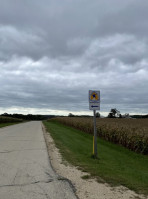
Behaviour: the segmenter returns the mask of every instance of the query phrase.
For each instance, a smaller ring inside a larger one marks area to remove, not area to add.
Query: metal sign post
[[[97,152],[97,136],[96,121],[96,110],[100,110],[100,91],[89,90],[89,109],[92,110],[93,110],[94,116],[94,129],[93,144],[93,154],[96,159],[98,155]]]
[[[94,136],[93,143],[94,141],[93,145],[94,149],[93,148],[94,154],[93,154],[97,159],[98,154],[97,153],[97,136],[96,123],[96,110],[93,110],[94,114]]]

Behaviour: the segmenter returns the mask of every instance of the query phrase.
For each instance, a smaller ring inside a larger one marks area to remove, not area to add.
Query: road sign
[[[93,144],[93,152],[94,158],[97,158],[98,154],[97,156],[97,135],[96,120],[96,110],[100,110],[100,91],[96,90],[98,91],[94,90],[89,90],[89,109],[92,110],[93,110],[94,116],[94,129]]]
[[[96,90],[98,91],[94,90],[89,90],[89,109],[92,110],[100,110],[100,91]]]

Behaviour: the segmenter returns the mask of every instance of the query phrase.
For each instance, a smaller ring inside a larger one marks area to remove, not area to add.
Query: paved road
[[[77,199],[73,191],[72,187],[68,181],[58,176],[53,170],[50,164],[45,143],[42,130],[41,122],[29,122],[3,128],[0,129],[0,199]]]

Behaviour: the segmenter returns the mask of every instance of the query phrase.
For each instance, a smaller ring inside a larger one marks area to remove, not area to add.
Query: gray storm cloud
[[[41,1],[30,0],[24,1],[15,0],[15,1],[6,0],[0,3],[0,102],[0,111],[6,110],[8,112],[13,109],[24,111],[28,108],[32,109],[39,114],[40,110],[45,110],[64,111],[71,112],[88,111],[88,89],[97,89],[101,90],[101,111],[106,112],[115,107],[123,112],[144,113],[148,113],[148,58],[147,54],[148,50],[148,43],[147,34],[148,26],[146,22],[148,15],[147,9],[148,5],[147,1],[140,2],[132,0],[121,2],[114,0],[107,1],[97,0],[92,1],[84,0],[80,1],[76,0],[66,0],[62,1],[58,0],[50,1],[45,0]]]

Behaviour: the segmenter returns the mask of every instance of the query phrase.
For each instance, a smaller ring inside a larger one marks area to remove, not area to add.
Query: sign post
[[[92,110],[93,110],[94,116],[94,129],[93,144],[93,154],[96,159],[98,155],[97,152],[97,136],[96,121],[96,110],[100,110],[100,91],[96,90],[98,91],[94,90],[89,90],[89,109]]]

